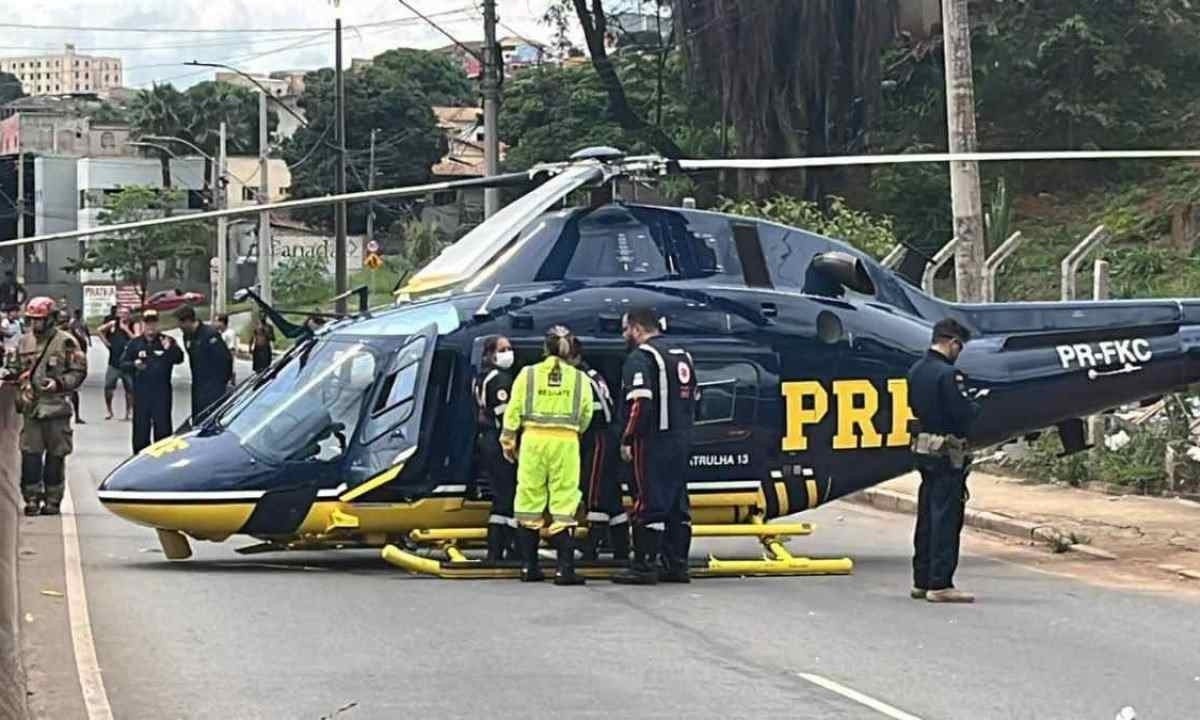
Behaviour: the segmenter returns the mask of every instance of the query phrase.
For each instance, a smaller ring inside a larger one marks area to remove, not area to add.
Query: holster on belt
[[[967,445],[965,439],[956,436],[922,432],[911,435],[910,449],[915,455],[936,458],[945,458],[954,469],[963,469],[967,461]]]

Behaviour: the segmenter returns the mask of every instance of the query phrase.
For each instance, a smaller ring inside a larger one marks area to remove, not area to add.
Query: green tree
[[[0,72],[0,105],[2,105],[25,96],[22,85],[18,77],[12,74],[5,72]]]
[[[458,64],[448,56],[423,50],[404,48],[397,48],[373,57],[372,64],[407,78],[416,84],[430,106],[468,106],[474,103],[476,94],[469,79]]]
[[[346,113],[347,189],[352,192],[367,189],[371,131],[378,129],[375,160],[375,187],[385,187],[418,184],[428,180],[431,166],[446,152],[446,143],[422,89],[412,78],[384,63],[345,73],[344,80],[347,106],[351,110]],[[283,146],[283,155],[292,172],[292,196],[298,198],[327,195],[333,192],[337,155],[332,128],[334,121],[334,72],[327,68],[306,74],[305,91],[298,102],[309,121]],[[329,207],[294,213],[307,222],[329,228],[333,226],[333,212]],[[359,203],[348,208],[351,232],[360,232],[365,226],[367,206]],[[377,222],[383,228],[401,214],[382,203],[376,203]]]
[[[227,153],[231,155],[259,155],[259,103],[257,91],[220,81],[197,83],[185,91],[185,107],[180,136],[196,144],[208,154],[215,157],[219,148],[219,127],[221,122],[226,122]],[[273,133],[278,125],[278,113],[273,102],[268,102],[268,133]]]
[[[546,65],[521,72],[506,85],[503,112],[500,118],[500,138],[510,146],[505,165],[522,169],[538,162],[560,161],[581,148],[596,145],[610,145],[631,153],[656,152],[655,140],[642,131],[626,129],[611,115],[607,93],[594,69],[584,66],[559,67]],[[677,53],[670,54],[663,69],[661,102],[658,78],[659,59],[652,53],[628,53],[611,60],[625,91],[626,102],[640,115],[661,118],[663,128],[668,129],[674,142],[689,157],[711,157],[721,152],[721,138],[718,120],[708,99],[698,95],[688,84],[682,57]]]
[[[740,153],[751,157],[813,156],[862,152],[869,147],[868,131],[879,107],[881,52],[891,36],[892,4],[875,0],[810,0],[778,3],[675,0],[672,5],[676,29],[686,40],[682,45],[698,75],[737,130]],[[835,171],[813,171],[806,176],[806,198],[819,202],[837,185]]]
[[[180,277],[178,269],[186,264],[178,261],[207,255],[209,231],[203,222],[196,222],[123,231],[97,237],[90,242],[82,258],[77,258],[64,269],[71,273],[83,270],[110,273],[121,280],[137,283],[144,303],[151,277]],[[165,215],[168,208],[179,208],[184,199],[181,191],[131,185],[108,199],[98,218],[100,225],[116,225]]]
[[[319,256],[309,255],[296,255],[285,259],[272,268],[271,275],[272,288],[276,296],[285,304],[301,303],[319,301],[329,295],[330,278],[325,259]]]
[[[172,85],[155,83],[150,89],[140,91],[132,98],[129,109],[129,116],[134,134],[139,137],[150,136],[181,136],[185,133],[189,117],[189,110],[186,96]],[[171,155],[159,150],[163,187],[172,187],[172,176],[169,163]]]

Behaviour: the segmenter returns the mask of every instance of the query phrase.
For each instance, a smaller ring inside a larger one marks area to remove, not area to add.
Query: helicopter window
[[[424,338],[419,338],[401,349],[395,364],[400,368],[390,373],[385,377],[369,418],[366,422],[363,435],[366,443],[372,442],[391,429],[407,420],[411,415],[415,406],[414,400],[421,361],[426,349],[426,342]]]
[[[663,240],[625,208],[618,206],[607,206],[588,213],[579,219],[576,225],[578,236],[573,252],[563,274],[564,279],[623,278],[642,280],[666,276],[673,271]]]
[[[694,421],[697,426],[733,422],[738,413],[739,404],[753,403],[754,396],[753,390],[757,382],[757,372],[754,366],[747,363],[702,363],[697,363],[698,395],[694,413]]]
[[[218,420],[221,426],[235,434],[249,451],[268,462],[277,463],[297,459],[329,460],[342,454],[357,427],[364,398],[374,381],[376,361],[373,348],[363,342],[329,340],[315,344],[288,360],[271,381],[264,384],[245,401],[230,407]]]
[[[681,225],[673,223],[673,230],[677,252],[686,259],[681,260],[692,268],[691,274],[695,276],[740,283],[743,277],[741,264],[734,242],[732,226],[727,218],[709,214],[693,214],[685,215],[685,222]]]

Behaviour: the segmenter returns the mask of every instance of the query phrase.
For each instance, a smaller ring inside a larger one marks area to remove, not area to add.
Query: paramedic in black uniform
[[[629,519],[623,508],[616,460],[618,440],[614,435],[613,398],[607,382],[599,371],[589,366],[583,358],[583,345],[577,338],[573,338],[572,355],[569,362],[583,372],[591,384],[593,408],[591,423],[581,439],[581,488],[587,508],[588,541],[583,550],[586,559],[596,560],[601,546],[611,548],[614,559],[627,563],[629,556]]]
[[[638,308],[628,313],[624,320],[624,337],[632,348],[623,368],[622,394],[625,410],[620,452],[623,460],[632,463],[635,492],[633,533],[634,559],[629,568],[614,575],[614,582],[625,584],[653,584],[660,580],[668,582],[689,582],[688,557],[691,541],[691,522],[686,479],[696,391],[695,365],[687,351],[661,334],[657,314],[649,308]],[[660,555],[662,568],[656,561]]]
[[[472,384],[477,410],[477,442],[484,471],[488,477],[492,498],[492,507],[487,526],[487,559],[492,562],[515,558],[514,546],[516,522],[513,514],[516,486],[516,465],[505,458],[499,442],[500,432],[512,387],[514,354],[510,341],[505,336],[494,336],[486,340],[483,348],[482,369]]]

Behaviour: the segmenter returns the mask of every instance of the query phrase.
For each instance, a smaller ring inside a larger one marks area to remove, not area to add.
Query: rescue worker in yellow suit
[[[65,487],[65,459],[73,450],[73,442],[71,394],[77,391],[87,376],[86,355],[73,334],[55,327],[59,310],[50,297],[35,297],[28,302],[25,314],[29,322],[28,330],[18,344],[15,369],[18,385],[17,409],[24,416],[19,445],[22,456],[21,483],[26,515],[58,515]]]
[[[511,462],[517,462],[517,487],[514,508],[518,527],[518,547],[522,562],[521,580],[527,582],[544,580],[538,562],[538,545],[547,510],[551,518],[550,540],[557,553],[556,585],[583,585],[584,578],[576,574],[572,534],[582,497],[579,485],[580,471],[580,436],[590,425],[593,410],[590,384],[585,375],[567,362],[572,352],[573,338],[566,326],[554,326],[546,333],[543,362],[522,369],[513,383],[511,395],[505,414],[500,441],[505,457]]]

